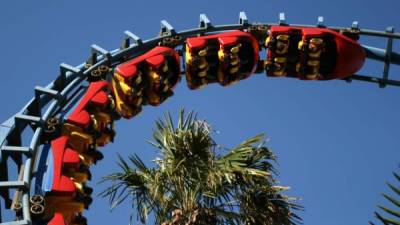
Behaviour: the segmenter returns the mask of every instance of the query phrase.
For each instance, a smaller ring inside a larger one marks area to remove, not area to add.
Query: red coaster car
[[[147,104],[155,106],[160,104],[173,94],[173,90],[180,78],[180,65],[178,53],[173,49],[168,47],[158,46],[146,53],[116,67],[112,82],[113,91],[116,99],[116,108],[119,114],[125,118],[130,118],[138,114],[141,110],[141,106]]]
[[[267,58],[265,64],[268,76],[284,76],[297,77],[301,79],[312,80],[322,80],[339,79],[351,76],[361,68],[365,60],[365,53],[359,43],[354,40],[339,33],[325,28],[313,28],[282,26],[272,26],[265,44],[268,49]]]
[[[51,142],[51,151],[53,155],[53,172],[54,180],[62,175],[61,174],[65,175],[72,179],[74,182],[83,183],[91,179],[91,175],[89,169],[82,161],[84,158],[84,156],[80,154],[74,149],[70,148],[68,144],[69,138],[65,136],[61,136]]]
[[[64,123],[63,128],[63,134],[70,137],[69,143],[74,149],[80,153],[90,155],[97,159],[91,161],[95,161],[102,158],[101,153],[95,150],[97,146],[103,146],[113,140],[115,133],[113,127],[113,119],[111,115],[114,107],[114,102],[109,93],[109,85],[107,81],[91,82],[84,96],[77,106]]]
[[[249,34],[241,31],[234,31],[225,33],[189,38],[186,41],[186,78],[190,89],[197,89],[209,83],[217,82],[224,86],[232,84],[242,79],[249,77],[256,70],[259,57],[259,46],[257,40]]]
[[[80,214],[78,214],[66,217],[66,220],[63,215],[64,214],[59,213],[55,213],[54,215],[47,224],[48,225],[87,225],[87,219],[83,216]]]
[[[55,214],[51,220],[46,224],[48,225],[66,225],[63,215],[60,213],[55,213]]]
[[[45,200],[46,198],[46,214],[50,214],[54,212],[59,212],[66,214],[80,212],[91,203],[91,198],[90,196],[92,189],[85,186],[84,182],[90,179],[90,175],[84,166],[81,162],[80,155],[73,149],[68,146],[68,137],[62,136],[54,140],[51,143],[52,162],[47,169],[48,174],[52,174],[51,181],[50,189],[46,191]]]

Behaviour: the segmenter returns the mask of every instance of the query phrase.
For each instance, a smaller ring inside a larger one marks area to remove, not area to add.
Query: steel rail
[[[90,68],[85,68],[85,62],[75,67],[64,64],[60,64],[60,73],[58,77],[44,88],[35,87],[35,96],[16,114],[0,125],[0,193],[5,203],[5,208],[9,208],[9,190],[16,189],[22,192],[22,219],[4,222],[2,219],[0,203],[0,225],[27,225],[32,223],[29,207],[29,202],[32,176],[32,172],[38,156],[45,121],[54,116],[57,111],[73,101],[79,101],[75,97],[79,92],[73,93],[68,97],[74,90],[80,87],[86,89],[82,85],[93,70],[102,65],[113,67],[144,53],[159,44],[164,38],[178,35],[182,38],[181,45],[186,38],[202,35],[232,30],[242,30],[254,25],[269,27],[275,25],[288,25],[282,13],[278,23],[263,23],[251,24],[244,13],[240,13],[239,24],[213,25],[204,14],[200,15],[200,27],[176,32],[172,26],[165,21],[161,22],[160,36],[144,41],[127,30],[124,41],[128,45],[111,51],[105,50],[95,44],[91,49],[92,59],[95,63]],[[322,17],[319,16],[317,25],[290,24],[290,26],[303,27],[321,27],[334,30],[338,32],[353,32],[362,36],[381,37],[388,39],[387,49],[382,49],[363,45],[367,58],[384,62],[385,66],[383,77],[363,75],[354,75],[343,80],[349,81],[356,80],[378,83],[382,87],[387,85],[400,86],[400,81],[388,79],[389,64],[400,65],[400,54],[392,51],[392,45],[393,39],[400,40],[400,33],[372,30],[359,28],[357,21],[350,27],[344,27],[324,26]],[[12,157],[16,163],[18,168],[23,164],[24,168],[22,181],[8,181],[8,157]],[[21,135],[28,126],[32,128],[33,134],[28,147],[21,145]],[[27,158],[23,163],[20,159],[23,154]],[[42,113],[42,109],[47,109]],[[106,79],[110,79],[111,75]]]

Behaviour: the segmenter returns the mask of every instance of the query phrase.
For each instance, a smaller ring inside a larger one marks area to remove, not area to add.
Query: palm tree
[[[134,212],[143,225],[150,215],[154,215],[156,224],[169,225],[206,225],[229,224],[264,225],[292,225],[300,223],[302,219],[294,212],[303,208],[292,201],[296,200],[281,193],[289,187],[278,186],[275,178],[277,173],[273,165],[276,159],[271,150],[264,146],[263,135],[258,135],[243,142],[232,149],[226,149],[216,144],[211,135],[213,131],[209,123],[198,119],[195,113],[191,112],[185,117],[182,109],[176,127],[170,115],[166,115],[164,119],[156,121],[156,127],[151,144],[159,150],[160,156],[154,160],[155,167],[150,168],[136,155],[132,155],[126,160],[119,156],[119,165],[122,170],[105,177],[103,181],[112,182],[110,186],[100,194],[104,197],[108,197],[112,208],[116,207],[123,201],[129,197],[132,201]]]
[[[386,194],[383,194],[384,198],[386,199],[394,205],[394,206],[399,209],[396,210],[392,208],[386,206],[378,205],[378,208],[382,211],[386,213],[388,215],[384,215],[380,213],[376,212],[375,213],[375,217],[384,225],[400,225],[400,211],[397,210],[400,209],[400,199]],[[387,182],[388,187],[396,194],[400,196],[400,187],[396,187],[395,185],[388,183]],[[393,174],[397,181],[400,182],[400,175],[394,172],[393,173]],[[372,225],[374,225],[374,223],[372,222],[368,222]]]

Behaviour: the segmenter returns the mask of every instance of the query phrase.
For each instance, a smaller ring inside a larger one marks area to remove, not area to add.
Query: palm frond
[[[254,225],[292,225],[296,224],[301,223],[301,219],[294,211],[303,209],[298,205],[289,202],[288,198],[281,194],[254,189],[247,189],[241,196],[241,210],[245,216],[244,220],[249,224]]]
[[[400,193],[400,188],[395,186],[395,185],[388,183],[387,182],[388,187],[393,191],[396,196],[397,197],[393,197],[389,195],[385,194],[383,194],[384,198],[390,202],[392,204],[394,208],[386,207],[387,206],[378,205],[378,208],[383,212],[387,214],[388,215],[384,215],[380,213],[376,212],[375,213],[375,217],[384,225],[400,225],[400,210],[399,212],[400,206],[400,197],[399,199]],[[394,176],[399,183],[400,183],[400,177],[397,173],[393,173]],[[370,222],[370,224],[375,224],[371,222]]]
[[[277,159],[271,150],[264,146],[263,135],[258,135],[246,140],[224,154],[217,154],[218,146],[212,138],[213,128],[207,121],[197,119],[197,114],[191,111],[185,117],[185,111],[181,108],[176,126],[173,122],[171,114],[167,112],[162,119],[157,119],[150,144],[159,150],[159,156],[154,161],[156,167],[150,168],[135,154],[130,156],[126,159],[118,155],[119,171],[103,178],[103,181],[111,182],[111,186],[99,194],[104,197],[108,197],[112,208],[116,207],[122,202],[130,197],[132,202],[132,207],[139,219],[143,224],[150,214],[154,215],[156,224],[208,224],[212,225],[223,224],[239,224],[292,225],[301,220],[294,212],[303,208],[292,203],[292,199],[280,193],[287,188],[277,185],[274,177],[277,173],[273,166]]]

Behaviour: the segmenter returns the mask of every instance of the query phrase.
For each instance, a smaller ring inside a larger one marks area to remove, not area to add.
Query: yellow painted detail
[[[238,79],[234,79],[236,80],[231,80],[233,81],[229,82],[227,86],[231,86],[239,82],[239,80]]]
[[[132,87],[129,86],[129,83],[128,85],[126,80],[125,82],[125,79],[117,73],[114,73],[113,80],[111,81],[116,82],[117,85],[118,83],[118,86],[116,86],[123,94],[128,96],[132,94]]]
[[[165,92],[167,92],[169,90],[169,86],[167,85],[165,85],[162,91]]]
[[[89,178],[88,174],[83,172],[68,172],[64,174],[72,178],[74,181],[82,183],[87,182]]]
[[[165,62],[162,68],[162,72],[166,73],[169,69],[167,62],[166,64]]]
[[[82,144],[93,144],[93,139],[91,135],[85,133],[73,131],[70,136],[70,141],[75,142],[80,142]]]
[[[229,72],[232,74],[237,73],[239,71],[239,67],[237,66],[235,67],[230,68]]]
[[[74,184],[76,188],[79,192],[84,193],[83,187],[82,183],[78,182],[74,182]]]
[[[265,41],[265,46],[268,46],[271,40],[272,39],[268,36]]]
[[[135,104],[138,108],[140,106],[143,101],[143,98],[139,97],[138,99],[137,97],[136,104]]]
[[[120,82],[125,82],[124,76],[123,78],[120,74],[117,73],[114,73],[114,74],[113,78]]]
[[[205,59],[201,59],[201,63],[200,61],[198,68],[201,69],[205,69],[208,65],[207,61]]]
[[[112,80],[112,87],[114,92],[115,98],[115,103],[116,109],[120,114],[124,116],[129,117],[133,116],[133,109],[127,105],[125,103],[122,99],[120,95],[120,92],[118,88],[117,89],[117,84],[115,80]]]
[[[239,52],[241,45],[240,43],[235,46],[231,48],[230,52],[233,54],[237,54]]]
[[[201,77],[205,77],[207,75],[207,71],[200,71],[199,73],[198,71],[198,76]]]
[[[136,78],[135,82],[136,84],[140,84],[142,81],[142,77],[141,73],[139,73]]]
[[[151,69],[149,73],[150,75],[150,79],[151,77],[152,81],[157,83],[160,79],[161,76],[156,72],[152,70]]]
[[[109,94],[108,97],[110,103],[109,104],[109,105],[111,109],[115,109],[115,102],[112,95]]]
[[[323,39],[321,38],[311,38],[310,41],[310,43],[318,45],[321,45],[323,43]]]
[[[277,42],[277,46],[276,53],[279,54],[286,54],[288,52],[289,46],[289,42],[287,41],[279,41]]]
[[[279,71],[274,71],[273,74],[275,76],[284,76],[285,75],[285,71],[283,69]]]
[[[318,77],[318,73],[315,73],[311,74],[307,74],[306,77],[307,79],[312,80],[316,80]]]
[[[296,63],[296,72],[299,73],[301,68],[301,63]]]
[[[186,64],[191,64],[192,58],[191,54],[189,50],[189,46],[187,45],[186,44],[185,58]]]
[[[309,60],[308,62],[307,60],[307,65],[312,66],[319,66],[320,65],[320,61],[316,60]]]
[[[95,159],[94,161],[93,157],[81,153],[80,155],[79,153],[79,157],[84,164],[88,166],[92,165],[93,164],[94,164]]]
[[[90,115],[90,117],[91,123],[94,129],[97,130],[98,130],[99,125],[94,115]]]
[[[302,50],[304,46],[304,42],[302,41],[301,40],[298,44],[298,50]]]
[[[71,132],[70,137],[70,143],[73,148],[77,151],[80,152],[84,152],[88,150],[89,145],[95,144],[93,142],[93,138],[89,135],[85,133],[75,132]]]
[[[65,135],[69,136],[71,146],[77,151],[82,152],[87,150],[88,146],[89,145],[93,144],[93,139],[91,135],[86,133],[83,129],[77,126],[68,123],[64,123],[62,131],[62,134]]]
[[[223,61],[225,57],[225,54],[223,49],[219,49],[218,53],[218,57],[220,61]]]
[[[287,59],[286,57],[277,57],[273,60],[277,63],[286,63]]]
[[[198,56],[203,57],[205,57],[207,54],[207,49],[203,49],[198,52]]]
[[[230,65],[233,66],[235,66],[239,64],[239,58],[237,57],[233,57],[233,59],[231,59]]]
[[[143,91],[141,90],[143,89],[139,90],[136,94],[136,96],[141,96]]]
[[[289,35],[278,35],[277,38],[277,40],[282,41],[287,41],[289,39]]]
[[[320,61],[316,60],[309,60],[308,62],[307,60],[307,65],[309,66],[311,71],[310,73],[306,75],[306,78],[311,80],[318,79],[319,73]]]
[[[205,79],[201,79],[201,84],[197,87],[200,89],[205,87],[206,85],[207,87],[207,83]]]
[[[132,95],[132,87],[131,87],[127,84],[124,82],[119,82],[118,84],[120,88],[120,89],[123,93],[123,94],[128,96],[131,95]]]

